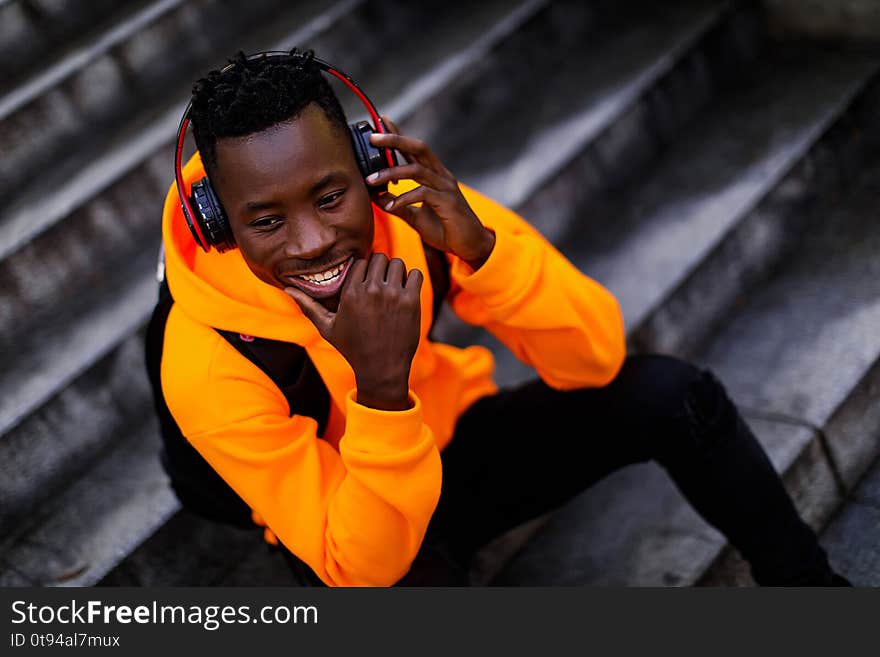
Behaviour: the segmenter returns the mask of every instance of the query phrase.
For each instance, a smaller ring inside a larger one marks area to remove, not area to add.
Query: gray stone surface
[[[251,577],[251,585],[290,585],[295,583],[279,554],[262,543],[261,532],[256,529],[240,529],[207,521],[182,510],[176,513],[142,544],[127,554],[122,554],[113,568],[95,584],[102,586],[208,586],[226,584],[232,586],[245,585]]]
[[[48,403],[0,438],[0,537],[12,534],[19,525],[40,514],[38,507],[59,493],[92,465],[121,436],[127,435],[147,417],[152,415],[146,374],[143,367],[143,339],[137,334],[124,341],[116,350],[99,361],[87,372],[71,383]]]
[[[880,460],[873,462],[871,467],[863,478],[853,492],[852,498],[857,501],[866,504],[880,507]],[[880,539],[878,539],[878,545],[880,545]]]
[[[862,587],[880,587],[880,460],[878,460],[855,490],[850,500],[839,511],[822,534],[822,542],[827,548],[831,561],[854,585]]]
[[[6,566],[0,574],[0,586],[26,579],[32,586],[90,586],[164,522],[178,507],[158,460],[159,439],[155,418],[144,417],[140,425],[129,428],[128,435],[83,477],[41,509],[40,515],[31,519],[30,527],[15,533],[3,548],[2,559]]]
[[[870,133],[876,111],[875,86],[867,85],[848,108],[849,97],[839,98],[840,108],[845,110],[836,116],[835,122],[769,193],[749,212],[696,265],[691,266],[681,282],[635,326],[630,325],[630,343],[637,351],[661,351],[693,356],[717,328],[720,320],[735,306],[741,304],[743,292],[755,288],[798,248],[797,240],[791,237],[800,233],[806,211],[820,198],[832,198],[846,193],[866,149],[865,135]]]
[[[188,94],[192,81],[231,57],[228,44],[234,40],[237,47],[248,51],[264,49],[283,37],[291,36],[316,18],[335,13],[335,4],[351,9],[364,0],[340,0],[332,4],[318,0],[285,4],[274,0],[256,0],[246,3],[221,3],[214,0],[155,0],[139,12],[134,11],[103,27],[103,31],[54,62],[44,62],[41,70],[0,98],[0,138],[5,143],[4,156],[0,162],[0,193],[18,198],[31,187],[35,176],[53,172],[62,161],[73,161],[73,170],[82,167],[106,147],[106,142],[128,131],[130,125],[161,113],[161,108],[176,104]],[[324,20],[323,30],[333,22]],[[166,134],[174,134],[173,126]]]
[[[851,488],[864,473],[866,468],[872,461],[880,456],[880,406],[877,402],[880,397],[880,361],[877,361],[852,393],[835,412],[826,428],[831,453],[841,477],[847,487]]]
[[[867,208],[879,173],[876,153],[863,162],[862,171],[844,197],[836,195],[814,204],[805,219],[797,251],[775,278],[754,294],[718,336],[706,355],[734,391],[734,396],[747,407],[771,409],[825,428],[832,462],[820,453],[813,461],[831,463],[843,476],[842,483],[849,486],[880,451],[880,417],[876,411],[878,324],[877,306],[880,295],[876,283],[877,234]],[[875,556],[859,547],[866,536],[869,544],[874,538],[873,511],[861,508],[870,505],[859,501],[848,504],[851,511],[823,535],[823,542],[835,545],[831,563],[855,581],[865,580],[864,566]],[[815,468],[804,467],[795,491],[816,529],[823,527],[841,491]],[[747,583],[735,555],[728,555],[727,563],[710,572],[705,583],[733,585]],[[815,442],[809,447],[815,452],[819,448]]]
[[[748,16],[730,15],[724,2],[683,3],[671,16],[636,1],[624,6],[599,3],[595,12],[557,2],[523,27],[522,31],[470,70],[438,103],[447,113],[443,120],[434,117],[443,113],[431,103],[406,123],[429,141],[458,175],[469,167],[482,172],[489,158],[497,159],[497,166],[516,161],[533,174],[511,197],[496,189],[500,201],[515,205],[520,198],[520,212],[552,241],[569,246],[568,234],[582,229],[590,214],[584,199],[594,199],[596,191],[620,184],[623,177],[635,182],[659,149],[658,130],[662,125],[662,140],[672,139],[708,99],[714,86],[738,64],[748,63],[756,46]],[[534,371],[519,362],[491,336],[464,325],[444,308],[436,333],[440,339],[456,344],[482,343],[496,354],[496,380],[505,385],[518,383],[534,376]],[[542,134],[525,142],[515,136],[521,113],[539,116]],[[538,158],[529,155],[538,143],[546,145],[555,135],[566,141],[563,149],[546,148]],[[537,45],[547,43],[547,33],[561,31],[564,37],[556,39],[559,51],[536,51]],[[627,173],[611,173],[609,163],[618,159],[631,167]],[[466,107],[470,118],[466,133],[454,118]],[[486,192],[482,174],[474,173],[479,190]],[[528,85],[543,89],[536,103]],[[724,59],[711,53],[714,49],[726,51]],[[582,62],[595,62],[596,69],[582,66]],[[472,148],[476,140],[489,147]],[[583,36],[595,32],[595,39]]]
[[[815,50],[810,57],[799,51],[794,57],[782,50],[761,63],[764,71],[745,93],[736,88],[690,128],[692,137],[673,148],[661,162],[655,180],[642,181],[637,193],[626,198],[625,205],[650,216],[652,186],[654,200],[667,195],[672,210],[650,235],[632,225],[602,222],[584,235],[582,222],[578,225],[583,242],[610,234],[622,235],[641,244],[658,259],[640,258],[625,249],[603,253],[601,240],[591,253],[620,268],[617,280],[629,285],[636,293],[620,292],[624,305],[646,312],[652,305],[641,296],[646,285],[658,286],[657,272],[674,261],[677,245],[688,244],[687,262],[695,263],[730,230],[750,206],[763,198],[806,153],[819,135],[826,131],[876,67],[876,59],[842,55],[840,59]],[[789,427],[786,431],[760,433],[776,465],[786,473],[786,481],[802,514],[818,528],[839,500],[832,471],[813,431]],[[538,582],[533,578],[549,564],[551,581],[612,581],[614,569],[613,559],[618,556],[624,561],[636,551],[611,550],[609,570],[589,569],[597,561],[568,529],[574,522],[553,534],[555,516],[529,547],[501,577],[501,581]],[[662,494],[627,489],[627,479],[622,475],[607,484],[611,489],[634,500],[663,499]],[[694,244],[694,238],[708,235],[700,229],[700,216],[707,222],[726,215],[731,224],[717,226],[716,237]],[[614,510],[608,511],[606,536],[597,531],[596,550],[623,537],[615,534]],[[684,221],[680,190],[692,190],[694,224]],[[583,548],[586,572],[567,571],[563,565]],[[785,222],[778,224],[773,240],[791,242]],[[641,573],[631,581],[658,583],[658,574]],[[671,546],[661,559],[657,550],[657,562],[668,559],[673,563],[680,547]],[[499,363],[502,380],[506,372],[515,372],[512,378],[529,374],[506,368],[503,357]],[[694,581],[706,566],[705,561],[688,577],[680,576],[680,581]],[[581,262],[588,273],[602,267],[586,257]],[[760,385],[765,373],[762,369],[748,385]],[[728,357],[732,367],[742,355],[731,350]],[[634,277],[632,269],[647,264],[645,274]],[[656,526],[643,533],[647,541],[656,537]],[[583,495],[586,505],[593,494],[601,498],[602,489]],[[692,265],[680,266],[677,276],[685,276]],[[767,240],[767,232],[755,232],[752,239]],[[674,288],[675,276],[660,283]],[[850,390],[858,381],[857,373],[849,379]],[[576,250],[571,241],[565,241],[566,249]],[[600,503],[595,506],[601,510],[614,508]],[[663,295],[655,293],[654,303],[659,303]],[[554,545],[554,537],[563,541],[564,546]],[[777,438],[783,435],[793,436],[788,440]],[[641,531],[630,530],[630,538]]]
[[[653,4],[636,3],[634,12],[595,17],[579,3],[559,6],[557,15],[569,22],[562,31],[556,26],[558,35],[552,52],[535,53],[536,43],[514,60],[520,66],[500,73],[508,76],[474,90],[467,129],[432,140],[441,158],[455,162],[456,176],[494,198],[514,208],[524,202],[560,168],[611,124],[666,72],[674,66],[681,51],[685,51],[718,19],[721,2],[686,2],[662,9]],[[491,133],[492,140],[474,149],[474,139]],[[553,232],[539,225],[552,240]],[[590,39],[583,38],[584,31],[593,32]]]
[[[579,267],[611,289],[619,297],[628,326],[636,326],[668,294],[781,178],[840,111],[840,104],[877,64],[875,60],[800,50],[796,53],[777,52],[758,64],[754,78],[720,98],[689,126],[688,135],[666,152],[651,174],[620,201],[574,209],[586,218],[566,241],[565,250]]]
[[[812,223],[804,223],[798,250],[778,276],[750,296],[739,312],[732,316],[702,358],[720,373],[739,403],[751,408],[783,413],[823,427],[833,412],[852,391],[880,355],[880,279],[876,255],[880,246],[880,237],[870,212],[864,212],[863,199],[878,174],[878,161],[866,163],[862,179],[865,186],[854,191],[843,203],[831,198],[831,206],[815,205]]]
[[[59,48],[63,48],[76,40],[94,38],[94,28],[128,10],[134,2],[122,3],[112,0],[70,0],[53,6],[45,2],[24,2],[17,0],[0,4],[0,93],[21,80],[58,53]]]
[[[156,283],[147,276],[114,288],[97,308],[89,308],[89,315],[68,317],[71,323],[60,326],[50,326],[19,341],[21,351],[4,350],[3,359],[5,366],[0,383],[3,398],[0,402],[0,432],[5,434],[24,418],[47,402],[74,379],[146,322],[156,298]],[[151,264],[155,267],[155,256]]]

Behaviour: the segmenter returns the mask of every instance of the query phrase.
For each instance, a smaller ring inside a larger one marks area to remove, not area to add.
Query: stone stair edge
[[[715,282],[721,276],[731,276],[733,271],[746,280],[745,290],[757,285],[765,274],[786,252],[786,247],[774,244],[781,239],[786,239],[786,214],[797,211],[798,204],[818,195],[833,193],[840,185],[826,164],[821,172],[817,163],[823,151],[833,152],[837,161],[843,160],[859,148],[859,137],[850,133],[843,136],[858,110],[852,109],[865,99],[870,102],[875,89],[880,90],[880,59],[874,72],[859,80],[839,99],[834,108],[812,128],[811,133],[784,167],[767,180],[766,189],[738,211],[738,217],[700,259],[695,259],[687,270],[681,272],[678,282],[644,311],[634,324],[628,342],[635,351],[656,350],[693,354],[709,332],[713,330],[714,322],[705,322],[705,314],[696,313],[695,305],[704,304],[719,291]],[[680,326],[687,324],[687,329],[680,336],[665,327]],[[722,304],[729,309],[737,296],[727,294]],[[719,318],[725,311],[714,309],[712,315]]]
[[[39,512],[39,508],[58,491],[63,490],[120,438],[115,434],[141,418],[152,419],[155,415],[144,364],[144,330],[140,329],[72,381],[46,404],[24,418],[0,439],[3,476],[0,480],[0,493],[6,502],[0,512],[2,534],[15,533],[15,528]]]
[[[119,555],[129,554],[179,510],[180,505],[166,481],[166,477],[157,457],[159,445],[157,422],[152,420],[139,427],[124,440],[110,445],[99,458],[87,467],[83,475],[55,495],[34,520],[17,530],[0,548],[0,558],[13,566],[13,572],[23,576],[28,572],[33,585],[91,586],[118,562]]]
[[[31,63],[58,56],[58,49],[100,33],[104,26],[118,17],[114,10],[122,14],[133,8],[116,3],[116,8],[109,0],[93,1],[84,6],[83,2],[50,3],[15,0],[3,0],[0,4],[0,21],[7,22],[7,31],[0,34],[0,52],[11,61],[0,62],[0,70],[4,75],[11,74],[13,79],[4,82],[13,85],[26,78],[34,68],[26,64],[22,65],[21,56]],[[147,0],[137,0],[127,5],[134,5],[134,11]]]
[[[66,53],[7,92],[0,97],[0,121],[4,120],[13,113],[22,109],[52,88],[60,84],[103,54],[165,14],[183,6],[186,0],[153,0],[152,3],[137,9],[134,15],[120,16],[115,24],[108,26],[100,36],[72,52]]]
[[[7,145],[6,156],[0,167],[0,189],[6,196],[19,197],[31,187],[33,176],[59,171],[61,178],[73,172],[109,139],[133,124],[145,121],[154,110],[153,99],[171,89],[183,92],[187,70],[209,62],[238,23],[248,28],[246,36],[252,40],[258,31],[250,27],[274,0],[258,0],[249,4],[249,11],[211,1],[158,0],[137,15],[111,27],[98,42],[86,41],[80,51],[67,55],[57,67],[44,69],[37,77],[13,89],[8,97],[10,110],[0,122],[0,133]],[[305,20],[309,11],[317,11],[317,0],[311,0],[303,10],[297,5],[280,13],[280,22],[266,22],[261,31],[279,30],[285,22]],[[175,59],[169,58],[162,41],[175,52]]]
[[[714,5],[711,11],[707,10],[701,21],[693,26],[689,34],[682,39],[639,80],[622,95],[618,112],[579,139],[579,144],[573,144],[570,152],[547,167],[540,176],[534,176],[528,186],[524,186],[519,194],[508,201],[513,208],[522,208],[547,181],[551,179],[589,145],[595,143],[613,127],[615,123],[679,64],[690,51],[698,49],[706,37],[732,15],[735,5],[731,0],[723,0]]]

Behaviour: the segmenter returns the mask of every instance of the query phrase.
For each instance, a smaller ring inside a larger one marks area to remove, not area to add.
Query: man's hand
[[[411,365],[420,337],[420,291],[424,275],[416,268],[407,273],[403,261],[397,258],[390,260],[384,254],[374,253],[368,261],[361,259],[352,264],[340,294],[338,309],[334,314],[298,288],[288,287],[283,290],[297,302],[305,315],[317,328],[321,335],[343,355],[354,370],[357,387],[358,403],[382,410],[404,410],[409,408],[408,382]]]
[[[483,226],[461,193],[457,180],[423,141],[398,134],[396,126],[384,115],[382,119],[391,132],[386,134],[374,133],[371,137],[371,143],[378,147],[397,149],[408,164],[385,169],[366,178],[367,185],[376,185],[401,179],[412,179],[421,185],[397,197],[389,193],[382,194],[379,201],[385,210],[403,219],[415,229],[427,244],[443,251],[456,255],[476,270],[485,262],[494,247],[495,235]],[[412,205],[421,202],[420,208]]]

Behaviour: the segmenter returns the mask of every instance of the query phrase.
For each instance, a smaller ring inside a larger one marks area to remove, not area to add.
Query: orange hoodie
[[[328,585],[391,585],[405,575],[417,553],[441,490],[440,452],[451,440],[457,418],[478,398],[495,392],[492,354],[483,347],[458,348],[429,341],[433,289],[426,274],[421,292],[422,312],[421,339],[410,371],[411,408],[404,411],[380,411],[356,403],[354,374],[347,362],[318,332],[290,297],[254,276],[237,250],[205,253],[194,243],[182,214],[175,185],[166,197],[162,226],[168,284],[175,302],[167,321],[161,371],[162,386],[168,407],[185,437],[255,512],[255,521],[268,526],[267,541],[276,536]],[[487,328],[551,386],[561,389],[604,385],[616,376],[625,354],[623,321],[617,302],[607,290],[577,270],[518,215],[463,185],[465,196],[479,219],[497,235],[493,253],[477,272],[457,258],[449,255],[451,286],[448,300],[462,320]],[[303,345],[331,394],[331,410],[325,434],[318,439],[316,421],[290,412],[286,399],[270,379],[216,332],[213,327]],[[401,220],[374,207],[375,231],[374,250],[402,259],[408,267],[428,271],[420,236]],[[188,185],[205,174],[197,153],[183,170]],[[413,183],[403,183],[391,190],[398,194]]]

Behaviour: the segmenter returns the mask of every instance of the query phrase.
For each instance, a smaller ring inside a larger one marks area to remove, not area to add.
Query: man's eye
[[[318,203],[319,207],[324,208],[328,208],[334,206],[344,194],[346,190],[340,190],[329,194],[321,198]]]
[[[262,229],[271,229],[275,228],[279,225],[282,220],[281,217],[273,216],[265,217],[255,220],[251,225],[257,228]]]

